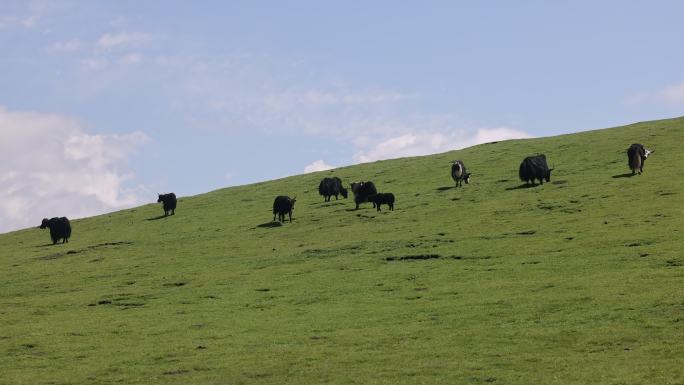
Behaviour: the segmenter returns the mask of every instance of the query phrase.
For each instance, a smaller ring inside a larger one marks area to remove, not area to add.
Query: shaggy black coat
[[[369,182],[355,182],[351,184],[351,189],[354,194],[354,198],[356,206],[356,209],[358,209],[360,203],[369,202],[368,198],[372,195],[377,194],[377,190],[373,182],[367,181]],[[373,203],[373,207],[375,207],[375,203]]]
[[[340,193],[345,199],[348,197],[348,193],[347,189],[343,187],[342,181],[337,177],[331,177],[333,178],[326,177],[320,182],[319,187],[319,194],[323,196],[325,201],[330,201],[331,196],[335,196],[337,200]]]
[[[643,171],[643,168],[645,161],[649,154],[642,144],[634,143],[627,149],[628,165],[633,175],[638,171],[640,175]]]
[[[285,220],[285,214],[289,215],[290,224],[292,221],[292,212],[297,198],[291,198],[287,196],[277,196],[274,201],[273,206],[273,221],[275,222],[277,215],[280,222],[283,223]]]
[[[55,217],[50,219],[44,218],[39,228],[43,229],[48,228],[50,229],[50,235],[54,245],[62,238],[62,243],[67,243],[71,235],[71,228],[69,220],[65,217]]]
[[[368,199],[369,201],[374,203],[377,207],[377,211],[380,211],[381,204],[387,204],[392,212],[394,209],[395,196],[391,193],[376,193],[378,194],[371,195]]]
[[[158,199],[157,203],[163,202],[163,208],[165,216],[171,215],[175,215],[175,209],[177,206],[177,199],[175,193],[169,193],[167,194],[158,194]]]
[[[545,154],[540,155],[526,157],[520,165],[519,174],[520,179],[528,184],[535,185],[535,179],[539,180],[541,185],[545,179],[549,183],[552,169],[548,167]]]

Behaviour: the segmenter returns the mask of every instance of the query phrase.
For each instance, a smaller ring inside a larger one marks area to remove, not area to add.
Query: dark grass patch
[[[567,180],[556,180],[549,183],[552,183],[550,184],[557,185],[562,185],[567,183]]]
[[[386,257],[385,260],[388,261],[400,261],[415,260],[419,260],[438,259],[442,257],[441,255],[437,254],[423,254],[419,255],[396,256]]]
[[[130,241],[117,241],[115,242],[107,242],[89,246],[85,248],[71,250],[64,252],[56,253],[45,256],[38,257],[37,259],[42,260],[51,260],[59,258],[68,255],[73,255],[97,249],[107,247],[127,245],[131,245],[134,243]]]
[[[165,283],[161,286],[168,287],[181,287],[186,285],[187,283],[188,282],[178,281],[180,282]]]
[[[505,188],[508,191],[522,189],[534,188],[535,187],[540,186],[536,184],[528,184],[524,183],[518,186]]]
[[[525,231],[516,233],[518,235],[532,235],[536,234],[536,231],[534,230],[527,230],[529,231]]]

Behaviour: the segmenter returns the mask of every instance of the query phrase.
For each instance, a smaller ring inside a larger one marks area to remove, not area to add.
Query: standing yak
[[[324,201],[328,202],[333,194],[338,200],[338,195],[342,195],[345,200],[348,196],[348,192],[347,189],[343,187],[342,181],[337,177],[331,177],[333,178],[326,177],[320,182],[319,187],[319,194],[324,196]]]
[[[41,225],[38,227],[41,229],[50,228],[50,235],[54,245],[57,243],[59,239],[62,239],[62,243],[68,243],[71,233],[71,228],[69,220],[65,217],[55,217],[50,219],[44,218]]]
[[[381,204],[388,204],[389,210],[393,211],[394,209],[395,196],[391,193],[376,193],[378,194],[371,195],[368,199],[368,201],[372,202],[377,206],[377,211],[381,211]]]
[[[653,151],[646,149],[642,144],[634,143],[627,149],[628,165],[631,170],[633,176],[637,171],[640,175],[643,171],[643,167],[646,159]]]
[[[457,160],[452,163],[451,172],[452,179],[456,182],[456,187],[462,186],[463,180],[468,185],[471,173],[467,172],[464,164],[461,160]]]
[[[177,201],[175,193],[169,193],[167,194],[158,194],[158,199],[157,203],[163,202],[163,209],[165,213],[165,217],[169,215],[169,211],[173,216],[175,213],[175,209],[177,205]]]
[[[282,224],[285,220],[285,214],[287,213],[289,216],[290,224],[292,221],[292,212],[297,198],[290,198],[287,196],[277,196],[274,201],[273,206],[273,221],[275,222],[277,216]]]
[[[377,190],[373,182],[370,181],[366,182],[355,182],[351,184],[351,189],[354,194],[354,198],[356,206],[356,209],[358,209],[360,203],[369,202],[369,197],[373,195],[377,194]],[[373,206],[375,209],[376,205],[373,201]]]
[[[538,179],[540,184],[545,180],[550,183],[550,176],[553,169],[548,167],[545,154],[540,155],[526,157],[520,165],[519,174],[520,179],[527,184],[535,185],[535,179]]]

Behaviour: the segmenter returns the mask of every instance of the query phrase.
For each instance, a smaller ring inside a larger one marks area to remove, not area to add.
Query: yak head
[[[49,220],[46,218],[45,217],[42,221],[41,225],[38,227],[41,229],[46,229],[44,228],[49,227]]]
[[[547,181],[545,182],[550,182],[551,174],[551,170],[552,172],[555,168],[555,164],[554,167],[551,168],[547,170],[546,174],[544,178]]]
[[[471,173],[466,173],[464,176],[464,180],[466,184],[469,184]]]
[[[292,210],[294,210],[295,203],[296,201],[296,195],[295,197],[290,199]]]
[[[342,187],[341,186],[340,191],[341,195],[346,199],[348,196],[348,190],[346,188]]]
[[[655,151],[656,150],[649,150],[645,148],[644,149],[644,158],[649,158],[647,157]]]

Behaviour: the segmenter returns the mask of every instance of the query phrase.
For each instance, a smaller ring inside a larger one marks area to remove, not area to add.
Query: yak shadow
[[[50,243],[38,245],[33,246],[36,248],[41,248],[60,245],[63,243],[60,241],[56,243]]]
[[[160,216],[148,218],[145,220],[150,221],[157,220],[166,218],[172,216],[170,215],[160,215]]]
[[[638,174],[635,174],[637,173],[631,174],[633,173],[625,173],[623,174],[613,175],[612,178],[627,178],[632,177]]]
[[[282,226],[282,223],[277,221],[271,221],[257,225],[257,227],[262,228],[271,228],[278,227]]]
[[[456,188],[456,186],[443,186],[445,187],[440,187],[435,190],[439,191],[444,191]]]
[[[533,188],[538,186],[538,184],[528,184],[524,183],[520,185],[519,186],[506,188],[507,191],[522,189]]]

